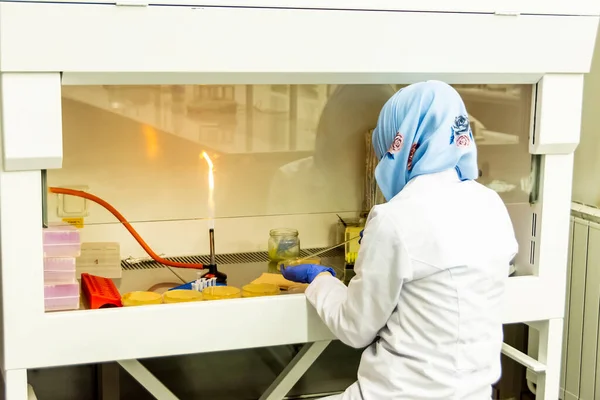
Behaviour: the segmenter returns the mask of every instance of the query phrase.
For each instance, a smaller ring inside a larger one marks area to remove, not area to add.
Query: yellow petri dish
[[[322,260],[318,257],[311,257],[305,259],[301,258],[286,260],[281,262],[280,265],[282,265],[284,269],[285,269],[299,265],[310,264],[314,264],[319,265],[321,261]]]
[[[263,283],[257,284],[250,284],[243,286],[242,291],[242,297],[254,297],[271,296],[280,294],[280,290],[278,286],[273,284]]]
[[[300,294],[305,292],[309,285],[307,284],[297,284],[290,286],[287,291],[288,294]]]
[[[192,290],[173,290],[163,293],[163,302],[166,304],[188,302],[192,302],[199,301],[203,300],[203,296],[201,292],[196,291]]]
[[[239,288],[228,286],[212,286],[214,287],[209,287],[203,290],[202,294],[204,300],[218,300],[240,298],[241,296],[241,292]]]
[[[123,306],[138,306],[156,304],[162,304],[162,296],[159,294],[154,292],[138,291],[126,293],[122,297],[122,302]]]

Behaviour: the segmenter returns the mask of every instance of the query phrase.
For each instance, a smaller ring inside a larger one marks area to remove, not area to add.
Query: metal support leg
[[[5,400],[28,400],[29,396],[29,390],[27,380],[27,369],[19,369],[17,370],[6,370],[4,374],[4,388]]]
[[[563,319],[559,318],[546,321],[539,322],[539,350],[538,359],[541,363],[546,365],[546,370],[545,374],[539,374],[536,387],[536,400],[553,400],[559,398],[559,393],[561,366],[562,348]]]
[[[257,348],[256,351],[258,356],[264,364],[268,366],[271,371],[275,374],[277,374],[286,367],[289,361],[294,355],[297,351],[295,350],[293,346],[285,346],[286,353],[290,352],[289,357],[285,357],[289,355],[287,354],[281,354],[281,347],[276,348],[270,347]]]
[[[28,384],[28,400],[37,400],[37,396],[36,396],[32,386]]]
[[[259,400],[282,400],[292,388],[301,378],[309,368],[332,341],[318,341],[320,342],[306,343],[298,353],[263,394]]]
[[[103,363],[98,366],[97,381],[98,386],[99,400],[114,400],[120,398],[119,372],[119,365],[116,363]]]
[[[158,400],[178,400],[178,398],[161,382],[144,367],[138,360],[133,359],[131,360],[125,360],[117,361],[120,366],[126,371],[148,391],[153,396]]]

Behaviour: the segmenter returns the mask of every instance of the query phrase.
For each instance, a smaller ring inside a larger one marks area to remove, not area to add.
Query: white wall
[[[585,76],[584,100],[583,107],[581,141],[575,155],[573,193],[573,200],[597,207],[600,207],[600,41],[597,40],[591,73]]]

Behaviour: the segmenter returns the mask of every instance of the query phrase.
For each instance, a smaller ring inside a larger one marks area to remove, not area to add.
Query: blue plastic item
[[[186,283],[179,286],[168,289],[168,291],[175,290],[192,290],[192,283],[196,281],[192,281],[187,283]],[[227,286],[226,284],[217,282],[216,285],[217,286]]]

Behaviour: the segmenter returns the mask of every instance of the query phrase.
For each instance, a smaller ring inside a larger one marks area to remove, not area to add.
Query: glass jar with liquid
[[[268,250],[269,260],[276,263],[285,260],[297,258],[300,256],[300,241],[298,232],[296,229],[284,228],[279,228],[270,230],[270,237],[268,243]]]

